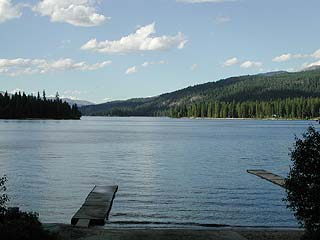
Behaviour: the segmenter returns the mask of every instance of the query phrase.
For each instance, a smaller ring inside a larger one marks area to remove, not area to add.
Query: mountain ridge
[[[142,98],[136,98],[120,101],[115,101],[94,105],[85,106],[80,108],[83,115],[104,116],[177,116],[189,116],[193,117],[202,116],[206,116],[208,112],[208,106],[213,111],[211,106],[215,102],[226,105],[225,107],[230,108],[245,102],[269,102],[272,111],[265,114],[272,115],[275,107],[273,101],[277,100],[286,101],[286,99],[293,99],[302,98],[304,99],[320,97],[320,70],[294,72],[276,72],[261,74],[237,76],[197,85],[191,86],[171,92],[162,94],[154,97]],[[207,113],[201,115],[198,108],[206,108],[203,112]],[[234,116],[230,113],[222,114],[218,113],[219,116]],[[233,106],[227,105],[234,102]],[[190,110],[193,106],[194,110]],[[179,111],[179,114],[174,113]],[[289,102],[291,104],[298,104]]]
[[[204,101],[214,101],[229,102],[233,101],[240,102],[247,101],[294,98],[301,97],[320,97],[320,70],[311,71],[293,72],[281,72],[251,75],[246,75],[228,78],[213,82],[209,82],[188,87],[171,92],[162,94],[154,97],[142,98],[134,98],[126,100],[109,102],[80,108],[84,115],[92,115],[131,116],[149,116],[162,115],[160,113],[178,105]]]

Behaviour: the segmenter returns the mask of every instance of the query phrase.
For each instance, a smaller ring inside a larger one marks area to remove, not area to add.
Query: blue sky
[[[232,76],[279,70],[297,71],[309,66],[320,64],[320,49],[319,14],[320,2],[316,0],[189,0],[41,0],[0,0],[0,90],[12,92],[19,89],[31,93],[45,89],[48,95],[54,95],[57,90],[61,96],[88,100],[98,103],[112,100],[151,96],[172,91],[189,86]]]

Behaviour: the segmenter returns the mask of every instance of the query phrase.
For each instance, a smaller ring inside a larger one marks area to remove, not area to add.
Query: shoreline
[[[318,119],[296,119],[278,118],[210,118],[192,117],[189,118],[187,117],[183,118],[172,118],[175,119],[188,119],[205,120],[257,120],[280,121],[318,121]]]
[[[85,228],[80,228],[65,224],[48,223],[43,225],[46,230],[59,234],[61,240],[73,240],[77,239],[86,240],[142,240],[146,239],[169,240],[185,239],[192,240],[214,239],[215,240],[276,240],[280,239],[289,240],[299,240],[303,234],[304,230],[300,228],[294,228],[260,227],[239,227],[235,226],[225,227],[213,227],[201,228],[197,227],[189,228],[147,228],[143,227],[139,228],[119,228],[104,226]]]
[[[165,116],[105,116],[101,115],[97,116],[89,115],[84,115],[81,117],[90,117],[109,118],[164,118],[173,119],[198,120],[259,120],[278,121],[316,121],[320,120],[318,118],[310,119],[289,118],[213,118],[203,117],[205,118],[197,117],[186,117],[176,118]]]
[[[81,118],[73,118],[75,119],[69,118],[0,118],[0,120],[15,120],[28,121],[33,120],[38,121],[40,120],[49,121],[53,120],[51,121],[62,120],[81,120]]]

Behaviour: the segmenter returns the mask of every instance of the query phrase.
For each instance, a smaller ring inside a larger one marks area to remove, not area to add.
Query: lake
[[[110,225],[117,227],[144,226],[159,226],[164,227],[179,226],[186,227],[201,224],[223,224],[245,226],[262,226],[297,227],[297,222],[282,200],[285,196],[284,190],[279,187],[257,177],[246,173],[247,169],[265,169],[284,176],[288,173],[290,165],[289,148],[293,146],[295,134],[299,136],[313,121],[229,120],[148,118],[140,117],[125,118],[91,117],[83,117],[81,121],[7,120],[0,120],[0,175],[6,174],[8,178],[8,193],[11,199],[10,205],[17,206],[24,210],[39,212],[42,222],[54,222],[69,223],[72,216],[81,205],[89,192],[95,184],[102,185],[116,184],[120,186],[110,215]]]

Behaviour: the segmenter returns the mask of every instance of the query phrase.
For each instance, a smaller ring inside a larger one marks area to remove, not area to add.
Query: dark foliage
[[[302,139],[297,139],[294,148],[291,153],[291,158],[294,163],[286,180],[286,186],[287,196],[286,200],[289,208],[291,208],[294,212],[296,217],[301,225],[306,229],[306,233],[303,239],[320,239],[320,133],[316,131],[314,127],[309,127],[306,133],[304,134]]]
[[[41,99],[39,92],[37,97],[23,93],[17,93],[11,96],[7,92],[4,94],[0,94],[0,119],[25,119],[29,118],[44,119],[80,119],[81,115],[76,104],[70,107],[68,103],[62,102],[57,93],[57,97],[53,100],[48,100],[45,95],[45,92],[43,92],[43,96]]]
[[[7,240],[53,240],[58,238],[55,234],[50,233],[42,228],[42,224],[38,221],[38,215],[35,213],[20,212],[14,213],[7,212],[4,214],[0,215],[0,238]]]
[[[213,102],[201,102],[177,106],[168,110],[165,115],[171,117],[179,118],[180,117],[192,117],[225,118],[275,118],[298,119],[303,119],[318,118],[320,115],[320,98],[304,98],[290,98],[281,100],[281,99],[265,101],[225,102],[221,102],[217,101]]]
[[[0,215],[5,213],[6,209],[6,204],[9,199],[6,193],[6,188],[5,184],[7,181],[7,177],[5,176],[0,178]]]
[[[6,188],[5,184],[7,180],[5,176],[0,179],[0,239],[7,240],[54,240],[58,239],[57,235],[50,233],[42,228],[42,224],[38,221],[38,215],[35,213],[22,212],[20,211],[14,212],[7,209],[6,204],[9,200],[6,194]]]
[[[306,71],[304,72],[289,73],[283,72],[272,74],[264,74],[248,76],[233,77],[215,82],[211,82],[190,87],[177,91],[150,98],[142,98],[132,99],[125,101],[117,101],[96,105],[81,107],[81,111],[84,115],[127,116],[158,116],[181,117],[209,117],[224,118],[228,117],[239,118],[266,118],[271,117],[304,119],[309,118],[320,117],[320,71]]]

